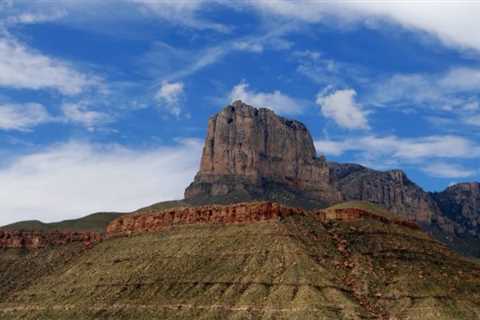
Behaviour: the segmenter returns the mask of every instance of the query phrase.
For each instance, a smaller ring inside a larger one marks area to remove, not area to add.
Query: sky
[[[359,163],[379,170],[400,169],[427,191],[440,191],[454,183],[480,180],[480,5],[477,1],[450,2],[390,1],[186,0],[81,0],[0,0],[0,225],[26,219],[38,219],[46,222],[78,217],[96,211],[129,211],[163,200],[179,199],[197,171],[208,118],[234,100],[240,99],[257,107],[268,107],[284,117],[300,120],[310,129],[318,152],[332,161]]]

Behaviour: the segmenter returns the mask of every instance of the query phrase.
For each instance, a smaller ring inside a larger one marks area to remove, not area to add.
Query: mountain
[[[114,220],[108,227],[108,238],[86,250],[78,243],[30,251],[10,249],[0,253],[0,318],[5,319],[278,319],[469,319],[479,319],[480,312],[480,265],[457,255],[406,220],[393,219],[394,215],[372,204],[356,202],[337,205],[329,209],[308,211],[266,202],[228,205],[212,205],[194,208],[175,208],[125,215]]]
[[[431,195],[438,205],[441,211],[448,220],[454,222],[449,224],[450,228],[450,238],[446,240],[456,249],[469,255],[480,257],[480,183],[464,183],[456,184],[439,193],[431,193]]]
[[[416,222],[438,239],[464,254],[480,256],[477,244],[480,243],[478,192],[478,184],[465,184],[472,187],[451,188],[437,194],[427,192],[410,180],[402,170],[377,171],[357,164],[327,162],[324,156],[318,156],[308,129],[300,122],[279,117],[271,110],[262,108],[258,109],[237,100],[209,119],[207,135],[202,155],[200,169],[193,182],[185,191],[185,201],[191,204],[232,203],[243,201],[270,200],[289,205],[306,208],[319,208],[344,201],[358,200],[372,202],[383,206],[393,212]]]
[[[423,224],[430,224],[434,216],[438,215],[440,211],[437,205],[430,195],[409,179],[403,171],[399,170],[381,171],[373,170],[357,164],[344,164],[329,162],[331,173],[335,180],[336,186],[343,196],[344,200],[358,200],[367,201],[379,204],[387,208],[391,211]]]
[[[185,190],[185,199],[190,202],[203,204],[215,202],[224,203],[264,199],[275,200],[284,203],[315,207],[322,206],[341,200],[340,195],[332,185],[328,165],[323,157],[317,157],[312,137],[306,128],[302,123],[277,116],[273,111],[263,108],[258,109],[237,101],[209,119],[207,135],[201,159],[200,169],[193,183]]]
[[[400,170],[378,171],[356,164],[328,162],[323,156],[318,156],[308,129],[300,122],[283,118],[268,109],[253,107],[237,100],[209,119],[206,139],[202,154],[200,168],[192,183],[185,189],[185,199],[158,203],[139,210],[145,211],[182,206],[195,206],[213,204],[229,204],[248,201],[275,201],[286,205],[308,209],[321,208],[345,201],[366,201],[381,205],[390,211],[416,222],[436,238],[463,254],[480,257],[480,224],[479,183],[469,183],[456,185],[438,193],[427,192],[412,181]],[[6,228],[45,230],[62,229],[102,231],[117,214],[101,213],[89,217],[55,224],[43,224],[39,222],[23,222]]]

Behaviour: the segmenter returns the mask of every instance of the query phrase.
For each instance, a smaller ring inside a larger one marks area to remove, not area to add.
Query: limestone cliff
[[[434,218],[440,211],[438,207],[429,194],[409,179],[403,171],[399,170],[381,171],[373,170],[357,164],[344,164],[329,162],[329,166],[331,170],[331,176],[335,179],[337,188],[342,194],[345,200],[358,200],[367,201],[379,204],[387,208],[391,211],[423,224],[430,224]]]
[[[214,199],[222,199],[226,202],[235,202],[253,199],[268,199],[284,202],[300,200],[320,205],[340,201],[341,197],[334,187],[326,160],[322,157],[317,157],[312,137],[304,125],[298,121],[288,120],[278,116],[271,110],[262,108],[256,109],[237,100],[209,120],[208,131],[202,156],[200,169],[193,182],[187,189],[185,193],[186,200],[195,202],[208,202]]]

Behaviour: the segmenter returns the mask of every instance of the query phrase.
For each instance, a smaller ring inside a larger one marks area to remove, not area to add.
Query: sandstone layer
[[[212,205],[193,208],[189,207],[183,208],[176,208],[154,212],[125,215],[116,219],[109,224],[106,231],[108,237],[123,236],[153,232],[160,232],[169,227],[180,225],[203,224],[221,224],[225,225],[236,224],[247,224],[282,219],[293,216],[308,216],[313,217],[321,222],[334,221],[350,222],[362,219],[366,219],[375,220],[387,224],[396,224],[413,229],[420,229],[413,221],[382,216],[359,208],[349,208],[317,210],[310,211],[299,208],[293,208],[284,206],[278,203],[266,202],[250,203],[252,202],[227,205]]]
[[[22,231],[0,230],[0,249],[14,248],[23,249],[35,249],[44,248],[48,246],[60,246],[76,242],[81,242],[85,244],[85,246],[90,246],[95,243],[102,240],[102,235],[94,232],[79,232],[57,231],[51,232],[29,231]]]

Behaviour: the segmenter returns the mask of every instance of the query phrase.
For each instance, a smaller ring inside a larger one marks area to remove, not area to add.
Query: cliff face
[[[328,163],[331,171],[331,176],[334,177],[338,189],[346,201],[355,200],[367,201],[379,204],[387,208],[391,211],[423,224],[429,224],[435,216],[439,214],[440,210],[429,194],[422,189],[408,178],[403,171],[397,170],[392,170],[383,172],[374,170],[355,164],[342,164],[332,162]]]
[[[464,248],[475,246],[480,243],[480,218],[479,184],[465,184],[452,187],[443,192],[434,194],[426,192],[412,181],[401,170],[379,171],[354,164],[327,163],[324,157],[318,157],[310,134],[302,123],[277,116],[270,109],[256,109],[237,100],[209,120],[208,131],[202,155],[200,169],[193,182],[185,191],[185,204],[203,205],[216,203],[223,204],[262,200],[279,202],[291,206],[307,208],[317,208],[343,201],[357,200],[373,202],[379,204],[409,220],[414,220],[442,240],[457,248],[457,243],[462,243],[460,251],[467,252]]]
[[[455,222],[454,230],[456,234],[480,238],[480,183],[461,183],[449,187],[441,193],[432,193],[432,196],[438,204],[444,215]]]
[[[185,191],[185,199],[192,201],[206,199],[210,202],[212,197],[229,198],[233,201],[263,198],[281,201],[301,198],[314,200],[323,204],[339,201],[341,197],[334,187],[325,158],[318,158],[311,136],[305,126],[300,122],[285,119],[276,115],[269,109],[258,109],[237,101],[220,112],[209,120],[208,131],[201,160],[201,167],[193,182]]]
[[[248,224],[266,221],[271,221],[296,216],[307,216],[314,217],[321,222],[335,221],[350,222],[365,219],[375,220],[388,224],[397,224],[412,229],[420,230],[417,224],[411,221],[384,216],[358,208],[350,208],[318,209],[310,211],[299,208],[293,208],[284,206],[278,203],[266,202],[250,202],[227,205],[209,205],[209,206],[177,208],[125,215],[118,218],[111,222],[106,229],[106,233],[108,237],[124,236],[153,232],[158,232],[173,226],[199,224],[220,224],[224,225],[239,224]]]

